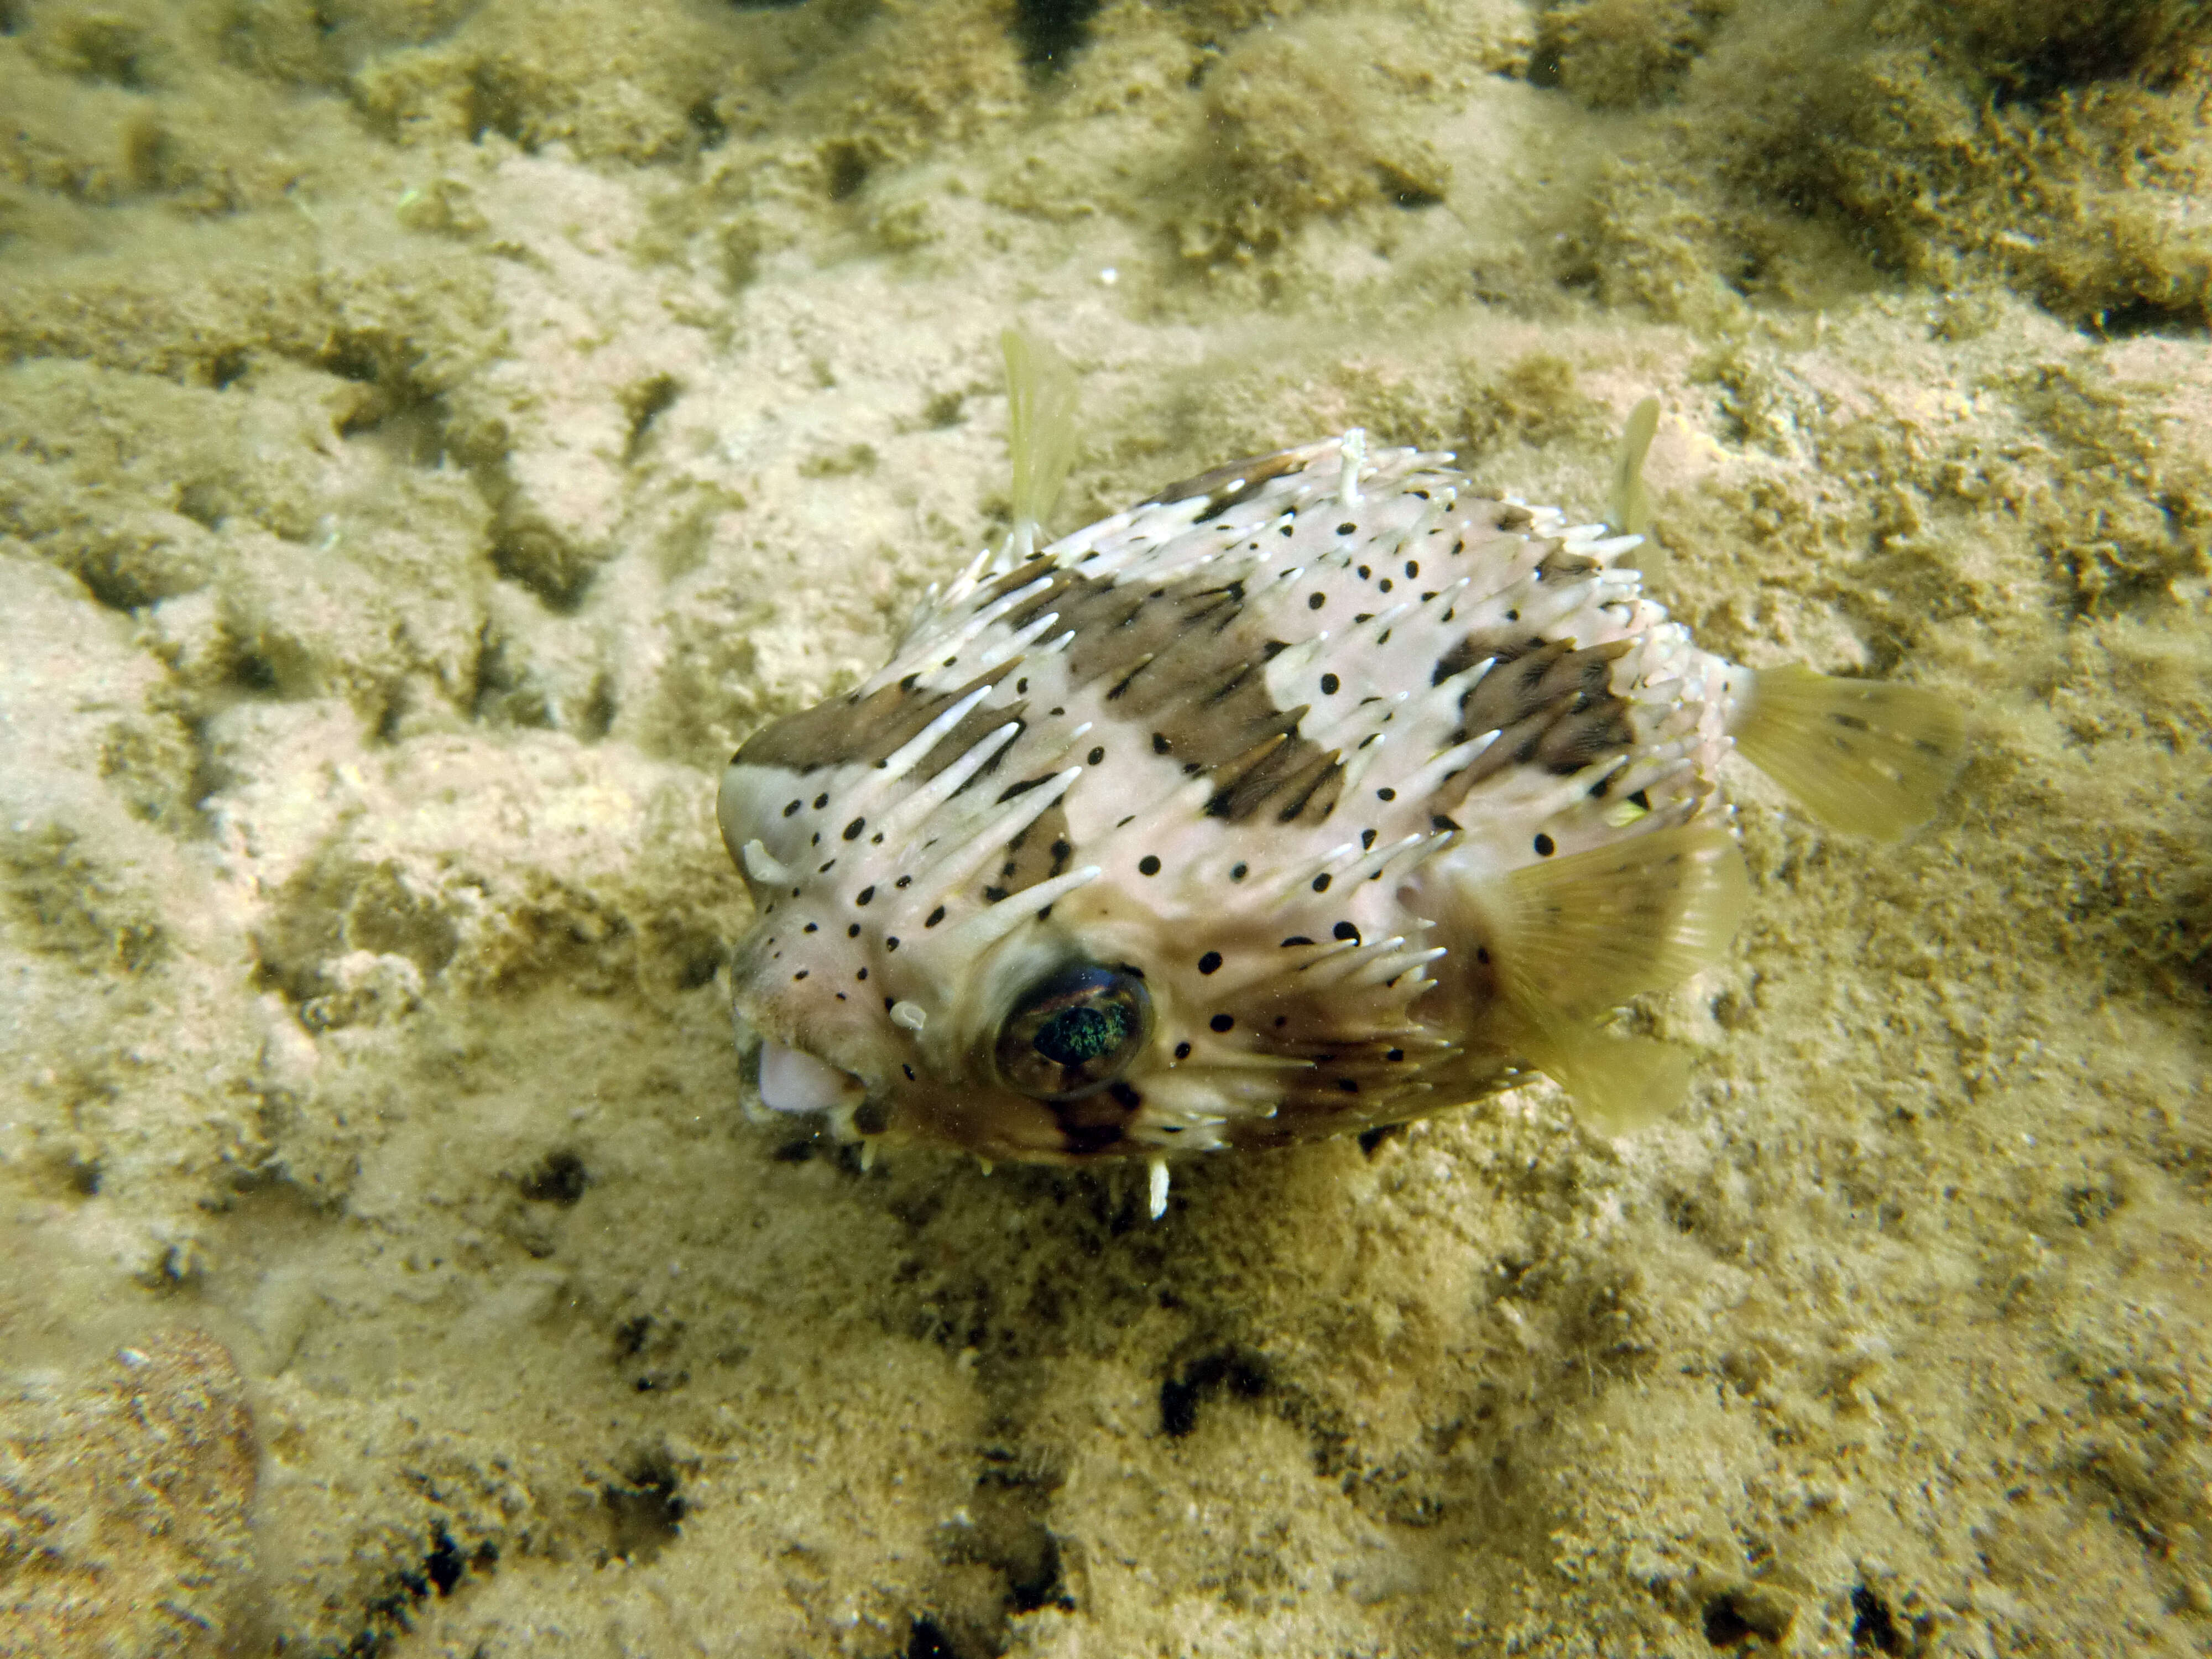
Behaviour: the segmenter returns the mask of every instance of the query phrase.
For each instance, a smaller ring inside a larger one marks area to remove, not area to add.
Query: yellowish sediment
[[[581,1654],[2185,1654],[2212,1632],[2212,1094],[2206,1085],[2212,979],[2212,227],[2203,216],[2204,24],[2189,8],[1638,3],[1102,6],[1091,17],[981,0],[738,9],[660,0],[326,4],[0,0],[0,1653]],[[1688,1106],[1635,1139],[1593,1140],[1547,1085],[1375,1140],[1178,1169],[1168,1217],[1148,1225],[1141,1179],[852,1156],[743,1121],[720,961],[749,912],[711,824],[715,771],[744,732],[872,669],[921,592],[1007,527],[1000,331],[1018,322],[1060,344],[1081,374],[1085,429],[1061,528],[1228,458],[1346,427],[1458,450],[1483,483],[1601,516],[1622,420],[1648,392],[1666,407],[1645,470],[1671,606],[1731,657],[1894,676],[1958,698],[1978,745],[1953,805],[1901,849],[1828,835],[1747,770],[1736,791],[1754,894],[1732,961],[1638,1023],[1698,1053]]]

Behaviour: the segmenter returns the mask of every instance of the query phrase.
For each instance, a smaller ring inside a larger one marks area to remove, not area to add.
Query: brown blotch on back
[[[803,774],[820,769],[884,763],[948,707],[976,689],[1004,678],[1008,670],[1004,665],[948,690],[924,690],[903,679],[865,695],[855,692],[779,720],[755,732],[737,750],[734,764],[783,767]],[[932,748],[910,777],[916,783],[927,782],[989,732],[1025,714],[1025,702],[977,706]]]
[[[1204,522],[1257,495],[1273,479],[1302,471],[1310,456],[1306,450],[1289,450],[1235,462],[1170,485],[1139,504],[1139,507],[1177,502],[1203,496],[1206,503],[1194,522]]]
[[[1501,734],[1458,776],[1462,789],[1513,764],[1538,764],[1556,774],[1567,775],[1632,745],[1634,736],[1628,702],[1610,690],[1610,665],[1629,650],[1631,641],[1620,641],[1577,650],[1571,642],[1497,635],[1471,635],[1438,661],[1437,679],[1447,678],[1446,665],[1457,662],[1454,673],[1490,657],[1496,661],[1462,696],[1457,743],[1493,729]]]
[[[1271,808],[1287,823],[1302,817],[1318,823],[1334,808],[1342,770],[1335,753],[1297,735],[1309,705],[1276,708],[1262,665],[1273,653],[1265,628],[1245,608],[1243,586],[1208,574],[1152,588],[1136,581],[1120,586],[1103,578],[1070,576],[1006,618],[1014,628],[1051,608],[1076,635],[1067,653],[1068,677],[1079,684],[1105,683],[1109,714],[1144,732],[1154,753],[1170,756],[1188,774],[1209,773],[1218,785],[1206,810],[1214,817],[1239,821]]]

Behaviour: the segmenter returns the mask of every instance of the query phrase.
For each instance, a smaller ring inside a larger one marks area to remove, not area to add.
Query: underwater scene
[[[28,1658],[1426,1659],[1427,1656],[2186,1656],[2212,1646],[2212,11],[2156,0],[0,0],[0,1655]]]

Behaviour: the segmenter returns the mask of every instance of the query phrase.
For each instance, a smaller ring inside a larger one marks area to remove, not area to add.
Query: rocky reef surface
[[[2212,1640],[2212,240],[2203,101],[2212,25],[2179,4],[1756,1],[818,0],[778,9],[653,0],[0,0],[0,1651],[4,1654],[409,1655],[2184,1655]],[[872,670],[920,592],[1004,528],[1009,505],[997,334],[1018,320],[1060,343],[1084,376],[1085,435],[1062,528],[1224,459],[1348,427],[1456,451],[1485,483],[1597,515],[1622,417],[1649,391],[1667,410],[1650,464],[1666,601],[1717,651],[1905,678],[1955,696],[1977,723],[1975,759],[1946,815],[1900,850],[1822,834],[1747,772],[1737,793],[1756,898],[1731,965],[1638,1018],[1700,1055],[1690,1106],[1638,1139],[1593,1140],[1543,1085],[1394,1134],[1182,1169],[1161,1223],[1128,1179],[852,1154],[743,1121],[720,975],[749,910],[711,822],[715,772],[745,732]]]

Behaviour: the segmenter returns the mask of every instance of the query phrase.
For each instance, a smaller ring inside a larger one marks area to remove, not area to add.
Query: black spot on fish
[[[1340,677],[1334,673],[1325,673],[1320,679],[1320,687],[1323,695],[1335,695],[1340,687]]]
[[[846,826],[842,832],[842,839],[849,842],[855,840],[864,832],[866,826],[865,817],[857,817]]]
[[[1333,937],[1339,940],[1349,940],[1358,944],[1361,939],[1361,934],[1356,925],[1348,921],[1342,921],[1335,924],[1333,930]]]
[[[1210,975],[1217,971],[1224,963],[1220,952],[1209,951],[1199,959],[1198,969],[1201,975]]]
[[[1211,1029],[1217,1033],[1226,1033],[1233,1028],[1235,1023],[1233,1016],[1224,1013],[1217,1013],[1209,1020]]]
[[[1550,857],[1556,850],[1556,842],[1548,834],[1540,833],[1534,837],[1534,848],[1539,856]]]
[[[1157,855],[1146,854],[1142,857],[1139,862],[1138,868],[1140,874],[1147,877],[1157,876],[1161,867],[1161,861]]]

